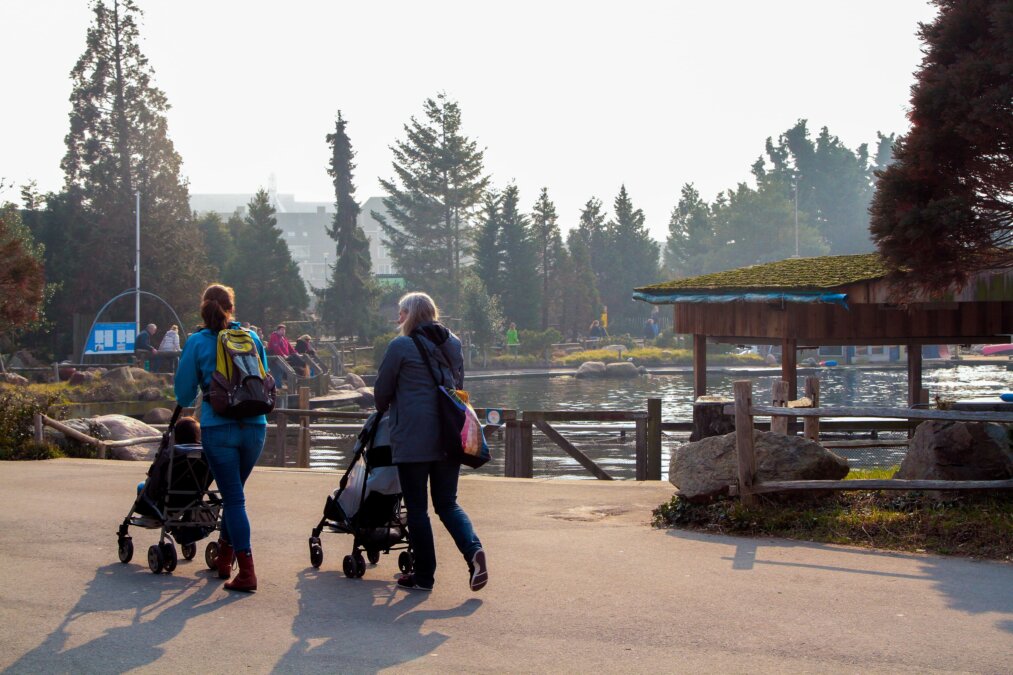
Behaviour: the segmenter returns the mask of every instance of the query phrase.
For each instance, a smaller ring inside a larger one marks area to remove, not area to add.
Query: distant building
[[[328,281],[327,267],[334,264],[336,243],[325,230],[332,225],[335,211],[333,203],[297,201],[293,195],[269,192],[279,228],[309,290],[324,288]],[[369,240],[373,274],[395,275],[392,259],[382,241],[383,237],[379,222],[372,217],[371,211],[385,212],[381,197],[371,197],[361,204],[358,223]],[[241,216],[245,216],[247,207],[254,194],[191,194],[190,209],[200,214],[214,212],[226,220],[238,211]]]

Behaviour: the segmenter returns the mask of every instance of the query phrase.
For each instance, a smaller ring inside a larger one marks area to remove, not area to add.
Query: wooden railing
[[[105,459],[108,448],[127,447],[140,444],[162,441],[162,436],[139,437],[114,441],[97,439],[66,425],[43,414],[36,413],[33,420],[34,424],[34,439],[37,444],[44,442],[43,426],[48,426],[63,434],[67,437],[95,447],[98,459]]]
[[[829,408],[818,406],[818,384],[813,407],[787,407],[787,402],[781,405],[754,405],[752,398],[752,381],[734,381],[734,404],[725,407],[726,413],[735,415],[738,484],[731,486],[733,493],[737,493],[744,504],[756,504],[756,496],[763,493],[804,490],[958,490],[1013,489],[1013,480],[908,480],[886,479],[846,480],[801,480],[757,482],[754,446],[754,415],[768,415],[772,417],[771,430],[785,428],[789,417],[802,417],[806,422],[806,436],[813,439],[818,438],[820,417],[856,417],[915,420],[938,420],[1013,423],[1013,413],[930,410],[925,409],[854,406]]]

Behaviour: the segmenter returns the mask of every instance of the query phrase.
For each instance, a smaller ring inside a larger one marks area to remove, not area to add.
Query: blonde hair
[[[400,326],[400,335],[409,335],[419,326],[425,323],[436,322],[439,318],[439,311],[434,301],[428,294],[421,292],[412,292],[404,295],[398,302],[399,310],[403,310],[408,314]]]

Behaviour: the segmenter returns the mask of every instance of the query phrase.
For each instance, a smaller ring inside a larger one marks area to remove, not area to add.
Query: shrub
[[[35,413],[46,414],[57,398],[53,393],[39,393],[20,387],[0,385],[0,457],[7,459],[19,459],[44,458],[37,456],[45,453],[34,441],[33,423]]]
[[[542,360],[538,357],[525,354],[520,355],[501,355],[488,358],[488,367],[493,368],[522,367],[534,367],[542,364]]]
[[[522,354],[539,356],[544,358],[552,344],[561,342],[562,337],[559,331],[553,328],[543,331],[523,330],[519,331],[519,335],[520,345],[519,349]]]

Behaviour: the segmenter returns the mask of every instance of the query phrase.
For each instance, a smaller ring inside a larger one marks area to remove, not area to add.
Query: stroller
[[[163,572],[170,573],[176,568],[178,560],[175,544],[179,542],[185,560],[192,560],[196,555],[198,541],[208,536],[218,528],[221,511],[221,500],[217,490],[209,490],[213,478],[200,444],[173,444],[174,429],[182,409],[178,405],[162,438],[155,458],[147,472],[147,479],[138,486],[137,496],[130,511],[118,529],[118,556],[121,563],[128,563],[133,557],[134,547],[128,529],[131,525],[148,529],[160,529],[159,543],[149,547],[147,557],[149,569],[156,574]],[[217,542],[210,542],[205,552],[205,562],[209,568],[214,568],[217,555]]]
[[[323,518],[312,531],[309,542],[311,564],[318,569],[324,560],[320,536],[326,526],[335,532],[353,534],[353,546],[351,554],[344,556],[342,565],[345,576],[349,578],[361,578],[366,570],[366,562],[362,554],[364,550],[371,565],[378,563],[381,553],[389,554],[393,550],[400,550],[398,565],[402,572],[410,572],[414,565],[414,557],[408,537],[406,521],[397,469],[392,463],[387,417],[374,412],[367,420],[358,434],[352,459],[337,488],[326,500]]]

